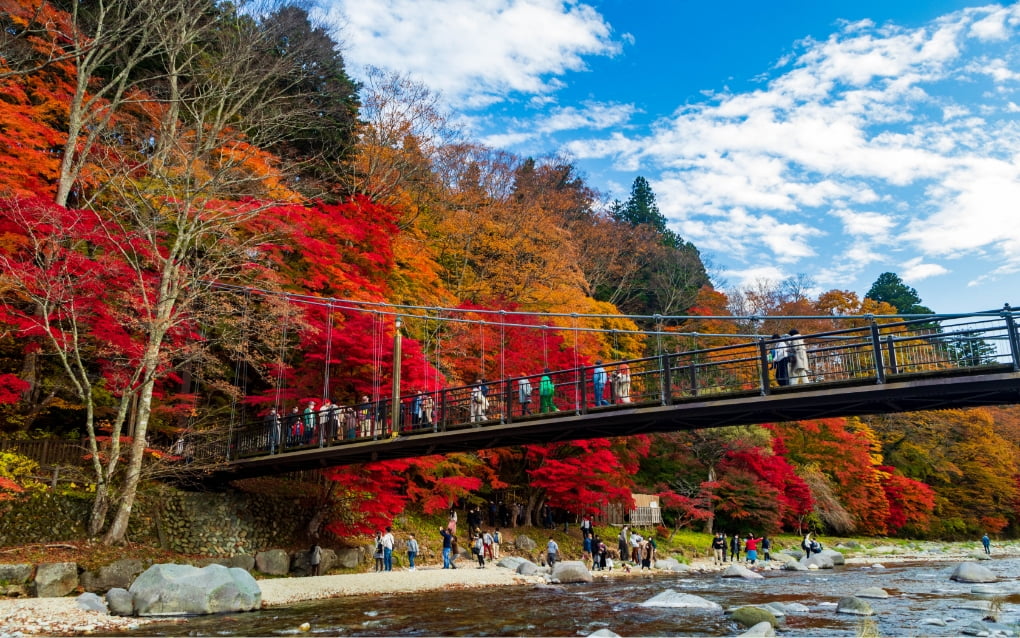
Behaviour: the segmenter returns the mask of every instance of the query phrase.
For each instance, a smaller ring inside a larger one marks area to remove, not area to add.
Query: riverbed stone
[[[519,551],[529,552],[535,550],[537,547],[537,543],[528,536],[522,534],[516,536],[514,542],[514,547]]]
[[[609,629],[603,628],[589,634],[589,638],[620,638],[619,634],[617,634]]]
[[[929,617],[921,620],[920,623],[922,625],[928,625],[944,627],[946,624],[945,620],[935,617]]]
[[[86,592],[76,597],[76,604],[79,609],[88,611],[92,611],[103,614],[108,614],[108,607],[104,600],[98,595],[92,592]]]
[[[753,626],[743,633],[738,635],[741,638],[766,638],[775,637],[776,635],[773,625],[768,622],[762,622]]]
[[[807,571],[808,567],[799,561],[791,561],[783,565],[782,569],[788,571]]]
[[[821,554],[813,554],[811,557],[803,559],[799,562],[809,569],[833,569],[834,565],[831,557]]]
[[[516,571],[520,564],[524,562],[530,562],[523,558],[515,556],[506,556],[499,559],[496,566]]]
[[[673,557],[656,561],[653,566],[656,569],[675,572],[683,572],[688,571],[691,569],[688,565],[681,563]]]
[[[865,588],[855,593],[854,596],[861,598],[884,599],[891,597],[884,589],[877,587],[868,587],[870,588]]]
[[[991,601],[987,600],[964,600],[956,603],[952,606],[954,609],[958,609],[983,612],[988,612],[991,608]]]
[[[843,554],[837,551],[830,549],[823,549],[822,552],[817,555],[830,559],[833,565],[845,565],[845,558]]]
[[[722,611],[722,606],[714,602],[692,594],[680,593],[672,589],[667,589],[639,605],[641,606],[652,607],[683,608]]]
[[[875,613],[869,603],[857,597],[851,596],[840,599],[837,604],[837,613],[841,613],[864,616],[871,616]]]
[[[123,559],[101,567],[94,571],[86,571],[81,576],[81,583],[86,591],[104,593],[113,588],[117,587],[126,589],[144,569],[142,562],[136,559]]]
[[[977,595],[994,596],[1005,595],[1009,593],[1007,590],[997,585],[981,584],[977,584],[970,589],[971,593]]]
[[[352,569],[357,567],[364,561],[367,554],[365,548],[359,547],[350,547],[335,550],[336,560],[335,566],[347,569]],[[258,563],[258,558],[256,555],[256,560]],[[258,571],[263,571],[260,567]]]
[[[553,580],[563,583],[569,583],[592,582],[593,576],[585,564],[581,561],[562,561],[555,563],[551,576]]]
[[[0,564],[0,583],[15,584],[25,584],[29,582],[32,576],[33,569],[33,565],[29,564]]]
[[[517,566],[515,570],[517,574],[527,576],[535,575],[540,572],[538,565],[528,560],[522,560]]]
[[[795,562],[799,559],[789,554],[781,552],[782,553],[777,553],[771,554],[771,559],[773,562],[777,562],[784,565],[791,562]]]
[[[772,601],[759,606],[769,611],[778,619],[787,616],[786,606],[782,603],[777,601]]]
[[[973,552],[966,557],[971,561],[986,561],[991,560],[991,556],[982,552]]]
[[[210,565],[200,569],[190,565],[158,564],[152,566],[137,578],[130,588],[136,613],[140,616],[193,615],[247,611],[259,608],[261,603],[261,591],[257,583],[248,572],[239,568],[229,568],[219,565]]]
[[[745,627],[752,627],[762,622],[767,622],[775,628],[778,622],[774,614],[770,610],[755,606],[743,606],[732,611],[731,618],[736,622]]]
[[[807,606],[801,603],[793,602],[784,603],[784,608],[787,614],[800,614],[807,613],[811,610]]]
[[[59,562],[57,563],[43,563],[37,566],[35,578],[35,584],[36,596],[41,598],[48,597],[62,597],[67,595],[79,586],[77,564],[73,562]]]
[[[953,581],[972,583],[989,583],[996,582],[998,579],[994,573],[987,568],[972,562],[965,562],[960,564],[955,568],[950,577]]]
[[[106,601],[110,615],[125,616],[130,616],[134,615],[133,597],[130,592],[122,588],[113,588],[106,592]]]
[[[982,622],[978,621],[973,621],[964,627],[960,628],[961,634],[982,637],[991,635],[991,631],[989,627]]]
[[[287,575],[290,570],[290,557],[286,550],[280,549],[265,550],[267,551],[258,552],[255,556],[256,569],[263,574],[272,575]]]
[[[739,564],[734,564],[726,568],[721,575],[724,578],[740,578],[748,580],[765,578],[760,574],[755,572]]]
[[[247,554],[242,554],[233,556],[227,558],[222,564],[228,567],[235,567],[243,569],[246,571],[251,572],[255,566],[255,559],[253,555]]]

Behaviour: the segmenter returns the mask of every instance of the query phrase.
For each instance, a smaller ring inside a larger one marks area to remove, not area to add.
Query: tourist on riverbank
[[[990,539],[986,532],[982,537],[981,540],[984,550],[985,554],[990,554]]]
[[[745,545],[746,559],[750,566],[755,566],[758,556],[758,549],[761,538],[755,538],[753,533],[748,536]]]
[[[388,526],[385,528],[386,532],[382,538],[383,551],[384,555],[384,571],[392,571],[392,553],[395,540],[390,527]]]
[[[451,535],[451,552],[450,563],[451,569],[457,569],[456,562],[460,555],[459,541],[455,535]]]
[[[409,571],[416,571],[415,559],[419,551],[419,546],[414,534],[410,532],[407,544],[407,550],[409,567]]]
[[[805,558],[810,558],[812,551],[812,546],[813,542],[811,538],[811,533],[807,533],[804,537],[801,544],[801,548],[805,553]]]
[[[493,547],[494,541],[493,534],[487,531],[482,536],[483,548],[485,557],[491,561],[495,559]]]
[[[375,550],[373,556],[375,563],[375,567],[374,571],[378,572],[383,571],[383,565],[384,567],[383,559],[384,555],[382,541],[382,531],[377,531],[375,538]]]
[[[741,542],[739,534],[734,534],[730,540],[730,560],[733,562],[740,562]]]
[[[762,557],[763,561],[771,561],[771,540],[766,536],[762,536],[760,546],[762,553]]]
[[[478,563],[478,568],[481,569],[485,567],[484,546],[483,537],[476,534],[474,537],[471,549],[472,554],[477,557]]]
[[[717,532],[712,541],[711,547],[714,558],[714,564],[719,565],[717,564],[725,563],[725,553],[726,543],[725,539],[721,533]]]
[[[448,569],[452,568],[451,554],[452,552],[452,542],[453,536],[448,528],[439,528],[439,531],[443,539],[442,551],[443,565],[443,569]]]
[[[558,545],[554,539],[550,536],[547,546],[547,563],[550,569],[551,570],[558,559],[558,554],[559,550]]]
[[[496,528],[492,535],[493,539],[492,547],[493,553],[493,560],[500,560],[500,546],[502,542],[502,535],[499,528]]]
[[[320,576],[320,569],[322,554],[322,548],[317,543],[312,545],[309,551],[309,563],[311,567],[312,576]]]
[[[618,537],[619,560],[622,561],[627,560],[630,554],[629,545],[629,538],[630,532],[629,527],[625,525],[622,529]]]

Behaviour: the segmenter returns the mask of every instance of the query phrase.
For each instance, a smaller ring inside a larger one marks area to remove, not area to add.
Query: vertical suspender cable
[[[327,308],[327,323],[325,352],[323,385],[322,396],[323,402],[330,397],[330,367],[332,348],[334,319],[333,306],[332,301],[330,301]]]

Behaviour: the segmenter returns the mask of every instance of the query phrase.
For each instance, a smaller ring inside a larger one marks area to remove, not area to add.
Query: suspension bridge
[[[335,405],[306,414],[272,416],[233,426],[224,438],[193,441],[195,479],[211,485],[237,479],[368,462],[530,444],[785,421],[1020,403],[1020,337],[1016,313],[1007,306],[1003,311],[970,314],[942,315],[882,323],[862,316],[857,327],[797,336],[804,344],[810,367],[790,385],[779,385],[773,370],[775,348],[790,345],[793,338],[752,338],[734,344],[541,373],[471,385],[421,392],[349,406]],[[541,412],[543,376],[554,392]]]

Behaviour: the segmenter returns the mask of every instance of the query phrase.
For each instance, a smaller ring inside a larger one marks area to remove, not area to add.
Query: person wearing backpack
[[[555,391],[555,387],[550,376],[550,368],[545,368],[539,383],[540,413],[546,413],[559,411],[554,404],[553,398]]]
[[[500,553],[500,545],[502,542],[502,535],[499,528],[496,528],[493,533],[492,538],[493,538],[492,545],[493,554],[494,560],[499,560],[501,556]]]

